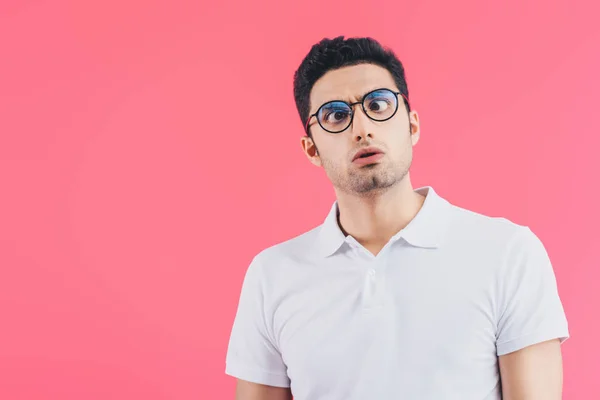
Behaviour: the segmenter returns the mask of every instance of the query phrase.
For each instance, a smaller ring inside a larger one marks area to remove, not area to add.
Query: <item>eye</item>
[[[347,118],[349,113],[345,110],[333,110],[329,111],[325,114],[324,119],[327,123],[338,123],[343,121]]]
[[[368,94],[364,101],[364,105],[367,112],[373,115],[374,118],[386,118],[392,114],[395,110],[397,100],[395,95],[391,90],[383,89],[372,92]]]
[[[332,128],[337,125],[346,123],[350,117],[351,111],[348,106],[348,105],[342,102],[333,102],[329,103],[322,107],[319,113],[319,120],[322,125],[332,127]]]
[[[388,100],[384,99],[375,99],[371,101],[370,101],[368,105],[368,109],[371,111],[376,112],[383,112],[387,110],[391,105]]]

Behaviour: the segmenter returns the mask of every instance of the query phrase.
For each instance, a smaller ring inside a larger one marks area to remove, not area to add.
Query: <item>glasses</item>
[[[354,115],[353,106],[360,103],[364,112],[371,120],[382,122],[391,119],[396,113],[398,109],[398,95],[402,95],[408,105],[408,98],[400,92],[396,92],[389,89],[382,88],[371,91],[364,95],[361,101],[353,103],[349,103],[339,100],[331,101],[324,104],[314,114],[310,115],[306,123],[305,129],[308,134],[309,123],[312,117],[316,117],[319,124],[325,131],[332,133],[339,133],[347,129],[352,123]]]

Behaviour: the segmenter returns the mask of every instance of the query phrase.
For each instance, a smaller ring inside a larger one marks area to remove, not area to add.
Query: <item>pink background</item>
[[[257,251],[321,224],[334,198],[324,172],[311,166],[300,151],[302,129],[292,97],[292,74],[312,44],[324,37],[369,35],[392,47],[405,65],[413,107],[420,112],[422,131],[412,171],[415,186],[431,185],[453,202],[482,213],[504,216],[532,228],[544,241],[552,259],[573,337],[564,345],[565,400],[600,399],[600,276],[598,190],[600,131],[600,35],[597,2],[539,1],[410,1],[346,2],[216,1],[0,1],[0,399],[233,399],[234,380],[224,375],[225,353],[245,268]]]

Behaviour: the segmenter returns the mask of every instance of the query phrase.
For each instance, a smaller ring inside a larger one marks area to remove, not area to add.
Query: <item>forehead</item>
[[[349,66],[326,72],[314,85],[311,91],[310,97],[311,111],[328,101],[337,100],[355,101],[370,90],[381,88],[385,88],[396,89],[396,85],[390,72],[386,69],[377,65],[369,64],[358,64],[360,65]]]

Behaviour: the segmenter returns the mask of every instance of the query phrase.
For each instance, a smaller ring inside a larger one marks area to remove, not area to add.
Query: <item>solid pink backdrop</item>
[[[439,193],[461,206],[530,226],[543,240],[553,261],[572,336],[564,346],[565,400],[600,399],[600,322],[599,189],[600,34],[597,2],[539,1],[402,1],[205,2],[191,1],[1,1],[0,10],[0,399],[233,399],[234,380],[224,375],[226,348],[244,273],[251,258],[260,250],[321,224],[334,198],[324,173],[307,162],[300,148],[302,129],[292,96],[292,74],[312,44],[324,37],[368,35],[393,48],[405,65],[413,108],[420,112],[423,136],[416,149],[412,173],[414,186],[433,185]]]

